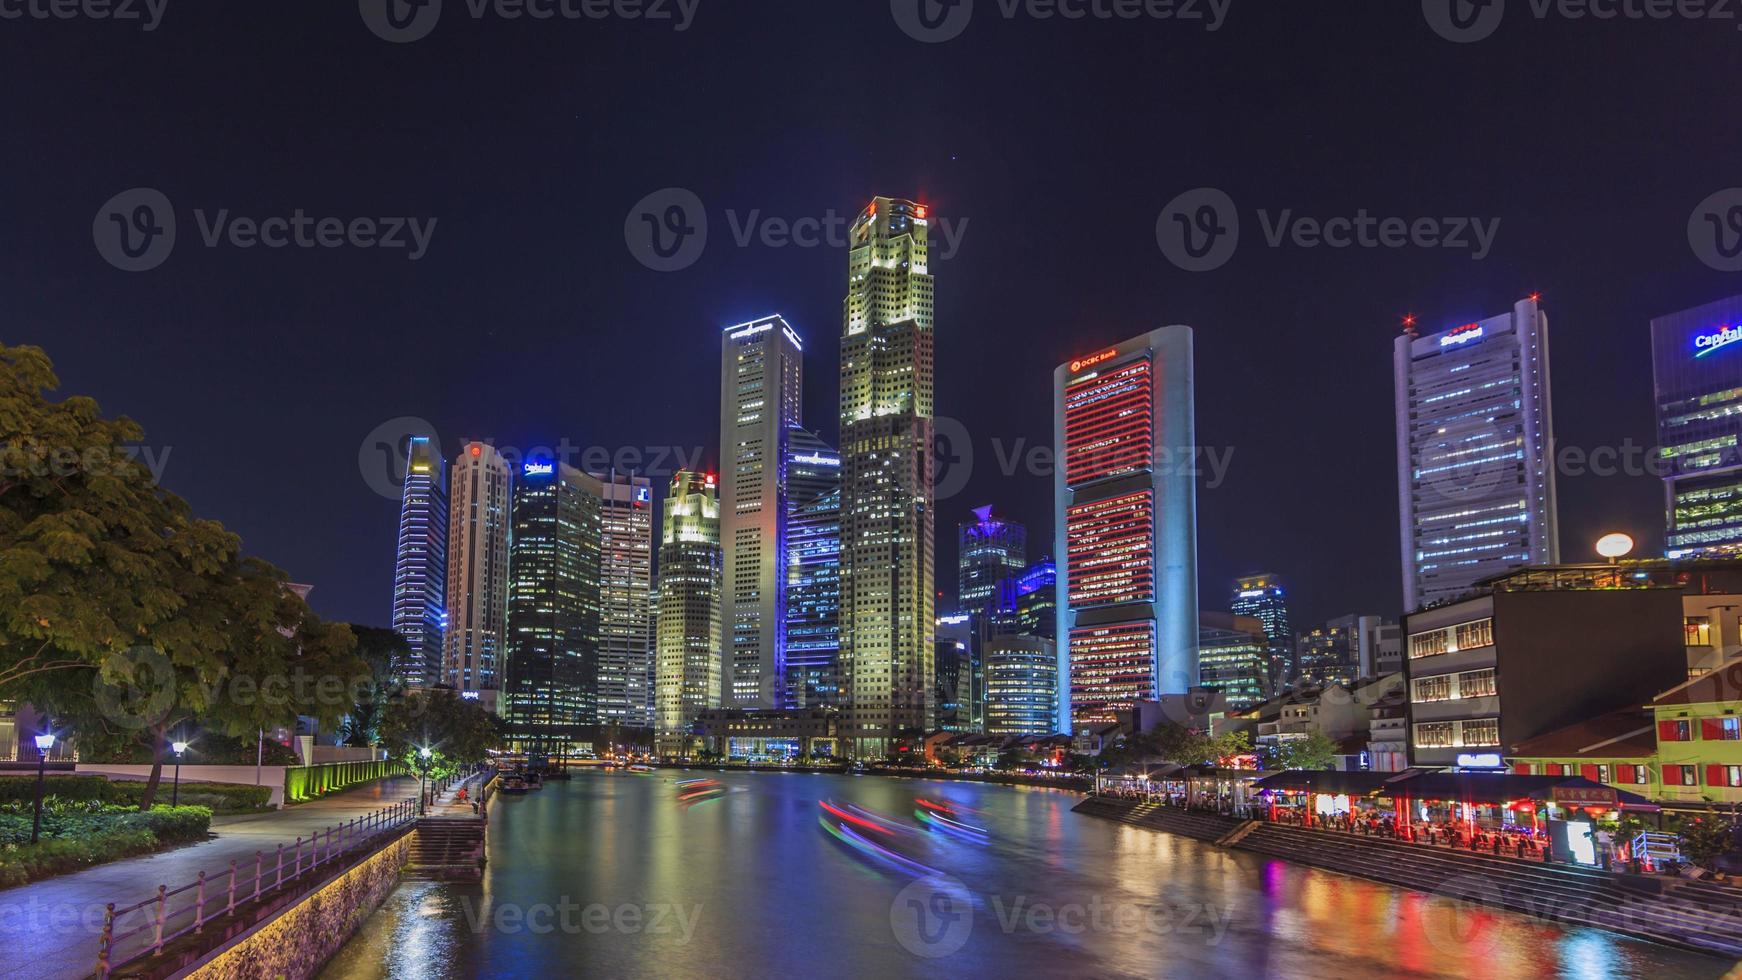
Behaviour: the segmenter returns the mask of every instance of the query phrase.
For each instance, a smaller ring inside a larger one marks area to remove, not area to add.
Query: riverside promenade
[[[79,872],[0,891],[0,946],[8,963],[23,967],[22,975],[49,980],[79,980],[94,972],[106,903],[126,904],[151,898],[164,883],[173,888],[196,879],[202,870],[212,875],[227,868],[231,860],[251,868],[257,851],[272,856],[280,843],[290,845],[297,837],[307,838],[327,828],[418,796],[418,777],[399,775],[268,813],[213,818],[211,840],[154,854],[103,864]]]

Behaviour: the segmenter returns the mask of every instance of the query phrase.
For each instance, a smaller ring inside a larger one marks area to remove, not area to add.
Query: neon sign
[[[1444,348],[1465,344],[1481,339],[1485,334],[1484,329],[1480,323],[1470,323],[1452,330],[1441,337],[1439,341],[1439,347]]]
[[[1116,349],[1110,349],[1079,360],[1075,360],[1070,363],[1070,371],[1074,373],[1108,360],[1116,356]]]
[[[535,476],[550,475],[554,473],[554,464],[543,462],[529,462],[524,464],[523,469],[524,476]]]
[[[1732,326],[1724,325],[1719,328],[1717,332],[1698,335],[1694,338],[1695,358],[1702,358],[1720,349],[1742,341],[1742,326]]]
[[[792,460],[796,463],[831,467],[837,467],[842,464],[839,458],[813,454],[809,455],[795,455]]]

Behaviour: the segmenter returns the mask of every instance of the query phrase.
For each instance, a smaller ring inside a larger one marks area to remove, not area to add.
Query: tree
[[[1712,816],[1699,816],[1683,819],[1678,834],[1680,851],[1693,865],[1715,872],[1717,860],[1734,849],[1737,829],[1735,823]]]
[[[489,750],[499,748],[503,743],[501,724],[477,701],[460,698],[452,689],[438,688],[433,690],[399,694],[387,703],[380,730],[381,741],[393,756],[410,759],[423,747],[428,747],[445,761],[461,766],[477,764],[486,760]]]
[[[187,575],[214,572],[229,560],[240,543],[217,522],[193,519],[185,502],[157,486],[153,474],[134,457],[144,431],[128,418],[103,419],[95,400],[79,396],[52,403],[47,395],[60,387],[51,362],[41,348],[0,346],[0,695],[15,695],[21,683],[48,673],[93,668],[140,642],[183,610],[186,600],[179,587]]]
[[[1315,730],[1304,737],[1280,741],[1272,755],[1271,768],[1302,770],[1331,770],[1339,753],[1339,744],[1321,731]]]
[[[349,628],[356,638],[358,656],[367,668],[368,678],[340,729],[345,744],[356,746],[371,746],[379,740],[379,730],[386,704],[403,688],[395,672],[407,662],[412,652],[409,640],[393,629],[352,624]]]
[[[266,562],[233,554],[225,567],[203,574],[184,568],[176,579],[184,603],[175,615],[148,631],[147,642],[106,658],[94,672],[41,673],[25,688],[31,701],[72,722],[78,737],[96,746],[134,741],[150,750],[153,768],[141,798],[141,810],[152,806],[171,739],[196,742],[201,729],[238,737],[268,729],[293,726],[299,714],[314,717],[322,726],[333,726],[352,703],[351,692],[367,674],[363,663],[354,656],[355,639],[344,625],[323,623],[288,584],[283,573]]]

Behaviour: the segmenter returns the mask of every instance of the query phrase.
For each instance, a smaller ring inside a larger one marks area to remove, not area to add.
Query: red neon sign
[[[1116,356],[1116,349],[1109,349],[1082,359],[1072,361],[1069,367],[1071,372],[1074,373],[1108,360]]]

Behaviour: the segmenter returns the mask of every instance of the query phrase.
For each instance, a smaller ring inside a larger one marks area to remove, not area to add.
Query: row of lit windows
[[[1414,659],[1493,645],[1493,625],[1491,617],[1484,619],[1414,634],[1409,639],[1408,650],[1410,659]]]

